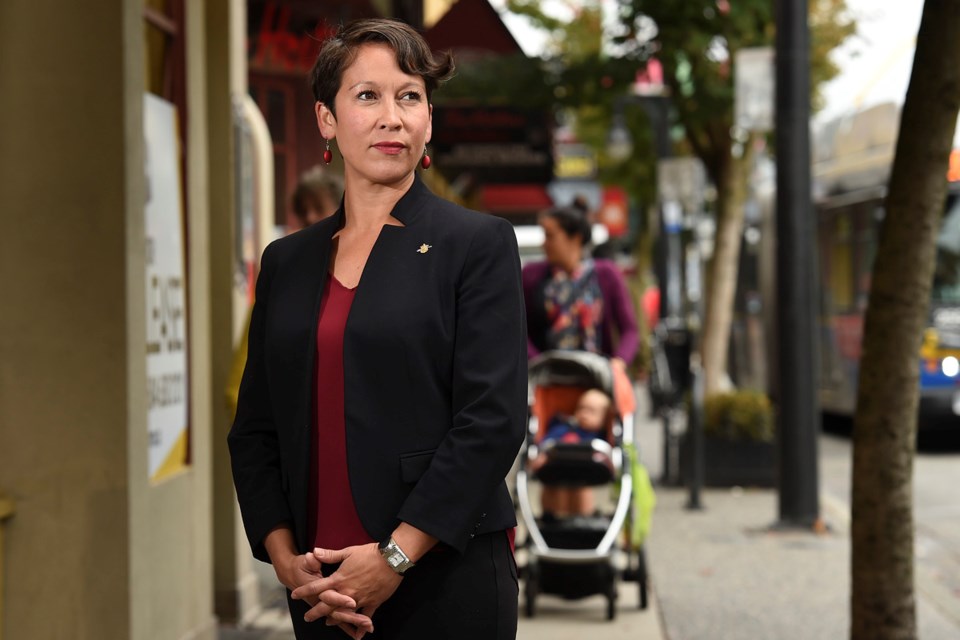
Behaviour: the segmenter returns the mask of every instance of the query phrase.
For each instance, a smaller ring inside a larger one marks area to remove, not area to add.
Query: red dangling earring
[[[426,149],[425,147],[424,152],[420,162],[421,167],[425,170],[430,168],[432,162],[430,156],[426,153]]]
[[[325,139],[326,148],[322,155],[324,163],[329,165],[332,161],[332,157],[333,157],[332,153],[330,149],[330,144],[328,139]]]

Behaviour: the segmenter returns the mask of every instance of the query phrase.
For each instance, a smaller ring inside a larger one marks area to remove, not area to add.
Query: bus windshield
[[[953,195],[948,199],[946,211],[936,243],[937,252],[932,295],[933,302],[944,302],[955,303],[960,302],[960,196]]]

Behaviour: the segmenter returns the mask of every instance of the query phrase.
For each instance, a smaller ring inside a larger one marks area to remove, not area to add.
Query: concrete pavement
[[[658,502],[645,551],[651,579],[649,609],[637,609],[637,589],[634,583],[620,583],[617,615],[614,621],[605,620],[605,599],[600,595],[573,602],[545,594],[538,598],[536,618],[524,618],[522,589],[518,640],[574,640],[598,638],[605,640],[838,640],[849,637],[849,486],[844,484],[849,444],[827,435],[821,439],[821,511],[828,530],[821,533],[772,530],[778,507],[774,489],[707,489],[702,492],[702,511],[687,510],[688,492],[684,488],[657,486]],[[944,562],[930,563],[940,552],[957,554],[960,547],[933,548],[922,526],[918,526],[917,602],[919,634],[925,640],[954,640],[960,637],[960,593],[956,576],[944,574]],[[253,626],[242,630],[223,629],[219,640],[294,640],[284,607],[269,607]],[[641,392],[636,432],[641,458],[654,478],[659,478],[662,455],[661,426],[645,417],[645,393]],[[947,534],[960,536],[955,517],[930,521],[939,528],[939,541],[950,540]],[[953,458],[933,459],[934,464],[951,465]],[[944,513],[946,501],[928,507]],[[932,482],[921,473],[918,478],[921,483]],[[275,603],[284,604],[278,590]],[[951,493],[956,484],[940,489]]]
[[[612,621],[605,620],[606,600],[600,595],[574,601],[569,601],[543,594],[537,601],[537,616],[531,620],[521,615],[518,627],[518,640],[579,640],[598,636],[606,640],[663,640],[656,595],[651,589],[648,593],[648,609],[639,610],[639,592],[635,583],[620,583],[617,605],[617,617]],[[250,624],[241,629],[221,627],[218,640],[295,640],[282,591],[269,583],[273,577],[264,573],[263,577],[267,604],[262,613]]]
[[[849,637],[850,557],[849,524],[849,442],[835,436],[820,437],[821,514],[828,527],[823,533],[773,530],[779,507],[775,489],[706,489],[701,494],[702,511],[687,510],[689,492],[685,488],[657,487],[658,502],[648,543],[647,557],[664,624],[664,636],[670,640],[840,640]],[[919,637],[929,640],[960,639],[960,589],[946,593],[952,582],[946,575],[934,576],[925,567],[922,528],[919,535],[916,589]],[[638,431],[644,461],[654,479],[660,476],[661,427],[643,420]],[[948,465],[950,460],[934,460]]]

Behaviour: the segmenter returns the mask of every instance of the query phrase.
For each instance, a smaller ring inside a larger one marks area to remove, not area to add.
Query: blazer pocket
[[[416,483],[429,467],[436,449],[432,450],[402,454],[400,456],[400,469],[402,481],[406,483]]]

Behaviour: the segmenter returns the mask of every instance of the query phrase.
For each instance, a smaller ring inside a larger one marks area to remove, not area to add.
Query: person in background
[[[505,480],[524,438],[528,411],[524,311],[517,237],[508,221],[462,208],[432,194],[414,170],[431,165],[424,149],[432,134],[431,92],[454,72],[450,54],[435,55],[417,31],[395,20],[371,19],[347,23],[324,42],[311,74],[318,127],[326,143],[325,162],[333,156],[328,144],[335,139],[344,164],[344,198],[335,215],[269,244],[263,254],[236,417],[228,438],[234,482],[247,537],[256,558],[272,564],[279,582],[286,586],[294,630],[299,640],[348,637],[513,640],[517,629],[518,581],[512,546],[516,512]]]
[[[527,318],[527,352],[530,359],[544,351],[556,349],[589,351],[605,355],[621,367],[634,360],[639,344],[639,335],[634,307],[622,274],[612,261],[592,258],[585,249],[591,240],[591,225],[582,207],[553,207],[540,215],[539,222],[544,231],[544,261],[529,263],[524,267],[522,276]]]
[[[332,215],[337,210],[343,195],[343,181],[340,176],[321,166],[317,165],[302,174],[291,196],[291,208],[299,225],[297,229],[304,228]]]
[[[296,218],[296,225],[287,229],[287,233],[296,232],[335,213],[343,196],[343,182],[341,177],[318,165],[303,173],[291,197],[291,208]],[[250,310],[248,308],[241,337],[234,350],[234,355],[225,390],[227,405],[231,416],[235,415],[237,408],[240,384],[247,357],[247,343],[249,334]]]

